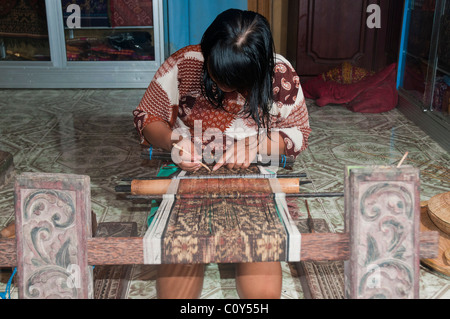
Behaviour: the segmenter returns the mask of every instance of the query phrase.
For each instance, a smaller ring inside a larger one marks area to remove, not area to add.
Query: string
[[[153,159],[152,158],[153,151],[153,147],[151,145],[149,148],[149,160]]]

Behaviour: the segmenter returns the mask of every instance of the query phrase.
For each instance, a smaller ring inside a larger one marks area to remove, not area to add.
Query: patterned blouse
[[[146,143],[142,132],[145,126],[155,121],[163,121],[172,129],[187,130],[193,136],[195,123],[201,123],[203,132],[208,129],[219,129],[222,133],[235,139],[240,139],[256,133],[258,127],[252,118],[241,112],[245,102],[244,96],[237,92],[226,93],[223,104],[225,110],[214,108],[202,94],[202,88],[203,56],[199,45],[192,45],[178,51],[168,58],[158,70],[143,97],[138,107],[133,113],[135,126],[140,135],[141,143]],[[286,146],[285,155],[296,157],[302,151],[307,148],[310,131],[308,113],[299,78],[290,63],[280,55],[276,55],[275,64],[275,73],[273,81],[274,101],[271,111],[271,132],[277,131],[283,138]],[[209,142],[201,134],[203,145]]]

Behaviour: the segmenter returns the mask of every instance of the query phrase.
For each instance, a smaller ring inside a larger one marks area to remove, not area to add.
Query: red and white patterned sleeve
[[[134,120],[134,124],[139,134],[142,143],[146,143],[142,131],[149,124],[156,121],[164,121],[169,127],[173,127],[177,117],[179,100],[178,75],[178,68],[177,64],[182,55],[180,53],[176,53],[167,59],[158,70],[146,91],[138,107],[133,112]]]
[[[309,117],[304,96],[300,83],[300,79],[295,70],[288,61],[281,56],[277,55],[273,84],[274,96],[274,103],[271,111],[272,129],[277,132],[283,137],[285,144],[285,155],[296,157],[308,147],[308,140],[311,130],[309,123]]]

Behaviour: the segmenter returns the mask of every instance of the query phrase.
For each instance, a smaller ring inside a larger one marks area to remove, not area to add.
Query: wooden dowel
[[[162,179],[160,180],[133,180],[131,183],[131,188],[130,193],[133,195],[159,195],[166,194],[167,191],[172,180]],[[281,192],[288,194],[298,193],[300,189],[300,183],[299,179],[295,178],[286,178],[284,179],[279,179],[278,181],[281,187]],[[238,185],[240,180],[239,178],[228,178],[227,183],[222,184],[223,192],[232,192],[236,189],[234,185]],[[257,187],[260,185],[261,179],[246,179],[249,184],[255,185],[256,188],[252,190],[253,192],[258,191]]]
[[[131,185],[118,185],[116,186],[115,187],[115,191],[121,193],[130,193],[131,191]]]
[[[400,161],[397,166],[397,168],[400,168],[403,163],[406,159],[409,153],[410,152],[406,152]]]
[[[131,185],[118,185],[115,187],[115,191],[121,193],[129,193],[134,192],[134,187],[133,189]],[[306,185],[312,183],[311,181],[300,181],[299,184],[301,186]],[[161,179],[164,181],[170,181],[167,179]],[[163,183],[163,187],[166,187],[166,183]],[[159,193],[158,191],[156,195],[158,195]],[[148,194],[150,195],[154,195],[156,194]],[[156,181],[154,180],[148,180],[151,181]],[[139,181],[141,181],[140,179]]]
[[[309,201],[305,200],[305,204],[307,212],[308,217],[307,222],[309,229],[311,233],[315,233],[314,224],[314,222],[310,213],[308,202]]]
[[[168,188],[171,183],[171,180],[154,180],[150,181],[140,180],[135,180],[131,182],[131,187],[130,191],[132,195],[161,195],[167,193]]]
[[[130,182],[134,180],[145,180],[168,179],[214,179],[212,178],[225,179],[236,178],[236,176],[230,175],[223,176],[221,175],[189,175],[180,177],[174,176],[160,176],[162,177],[154,176],[148,177],[126,178],[122,178],[121,181],[124,182]],[[277,178],[306,178],[308,174],[302,173],[298,174],[278,174],[274,176]],[[244,174],[242,175],[238,175],[239,178],[257,178],[259,179],[270,178],[269,174]],[[307,182],[310,183],[310,181]]]
[[[178,198],[194,198],[198,199],[205,198],[251,198],[269,196],[272,194],[260,193],[254,193],[242,194],[230,193],[228,194],[213,194],[215,195],[207,194],[174,194]],[[290,194],[285,194],[286,197],[291,198],[313,198],[336,197],[342,197],[345,195],[342,193],[292,193]],[[163,199],[163,195],[127,195],[126,198],[131,200],[135,199],[150,200],[159,200]]]
[[[313,192],[309,193],[301,193],[289,195],[287,194],[286,193],[287,197],[294,197],[313,198],[318,198],[337,197],[344,197],[344,193],[342,192],[320,192],[314,193],[316,192]]]
[[[143,238],[139,237],[96,237],[87,239],[88,253],[88,263],[91,265],[124,265],[143,264]],[[306,233],[302,235],[301,250],[301,261],[321,261],[348,260],[350,255],[349,248],[349,233]],[[423,259],[431,259],[437,257],[439,238],[439,234],[434,231],[432,232],[422,232],[420,235],[420,257]],[[0,267],[13,267],[17,266],[16,251],[16,239],[0,239]]]

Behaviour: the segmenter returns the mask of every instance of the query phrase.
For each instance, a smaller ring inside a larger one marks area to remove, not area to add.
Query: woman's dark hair
[[[269,23],[262,15],[254,12],[235,9],[230,9],[219,14],[203,35],[201,42],[201,47],[204,58],[203,75],[203,93],[210,102],[217,107],[222,108],[224,93],[218,88],[217,84],[237,89],[241,92],[246,91],[246,104],[243,111],[253,118],[259,127],[269,127],[270,117],[269,112],[273,102],[273,89],[272,85],[274,69],[274,45]]]

